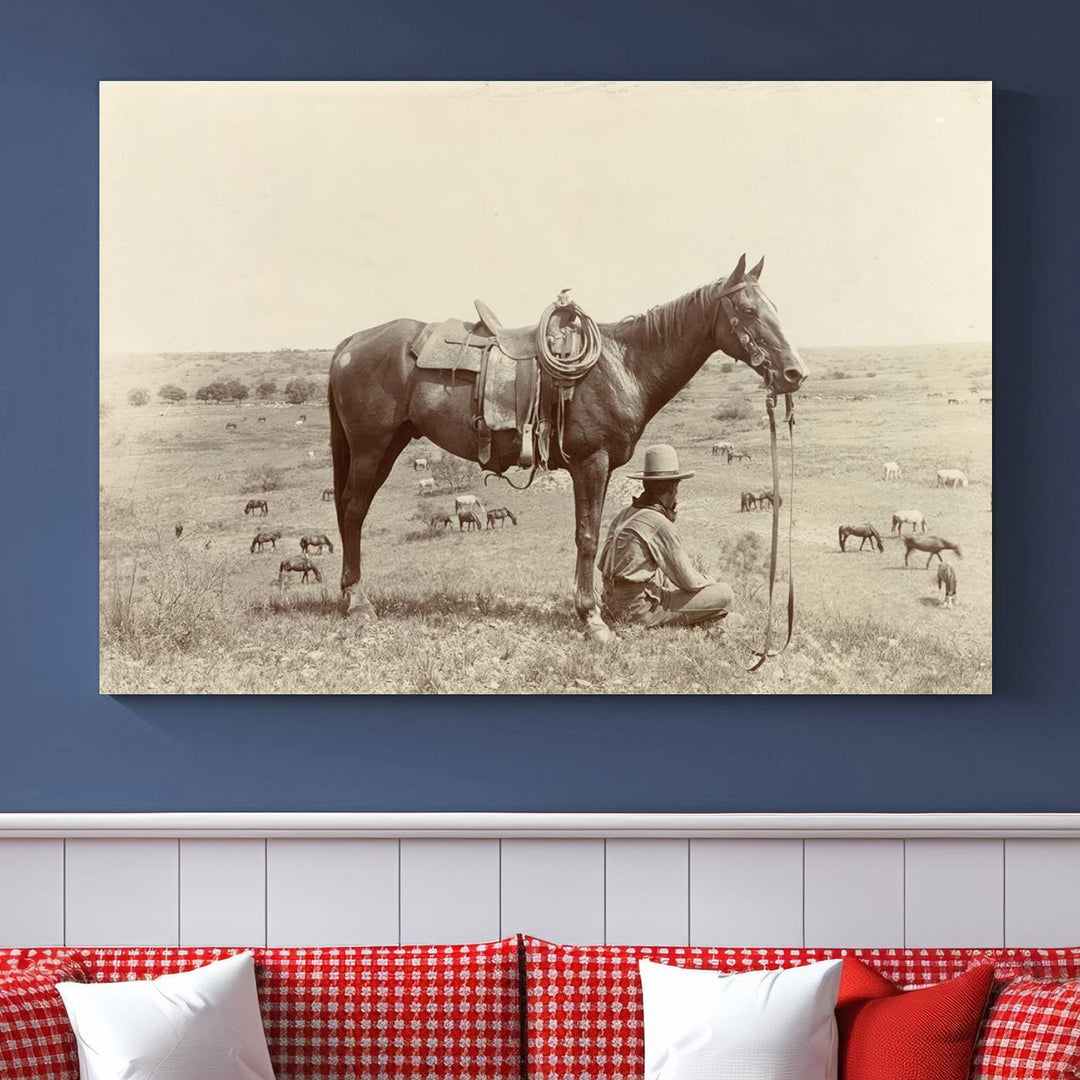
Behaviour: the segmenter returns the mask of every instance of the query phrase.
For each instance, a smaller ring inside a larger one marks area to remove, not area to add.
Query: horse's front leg
[[[612,632],[601,617],[595,587],[595,567],[603,509],[610,473],[609,459],[606,451],[599,450],[583,461],[573,463],[568,467],[574,483],[577,551],[575,604],[577,612],[585,624],[586,638],[604,644],[612,639]]]

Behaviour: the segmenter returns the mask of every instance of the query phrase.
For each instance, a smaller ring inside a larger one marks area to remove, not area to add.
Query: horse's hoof
[[[611,629],[604,623],[597,624],[590,624],[586,626],[585,635],[586,640],[594,644],[606,645],[612,643],[615,639],[615,635]]]

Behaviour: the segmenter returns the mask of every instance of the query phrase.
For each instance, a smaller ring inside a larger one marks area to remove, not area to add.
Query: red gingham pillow
[[[91,982],[85,967],[77,957],[61,955],[54,958],[43,959],[19,969],[0,970],[0,1075],[6,1080],[79,1080],[78,1052],[75,1037],[62,1000],[54,985],[59,981]]]
[[[1002,981],[1023,976],[1041,979],[1080,979],[1080,948],[1009,948],[978,950],[972,956],[972,966],[989,963],[994,965],[996,978]]]
[[[640,958],[676,966],[712,969],[729,973],[761,969],[787,968],[845,955],[857,956],[898,986],[931,985],[962,974],[969,966],[972,950],[943,950],[779,948],[661,947],[610,945],[580,946],[560,945],[529,937],[524,939],[529,1075],[537,1080],[635,1080],[644,1073],[643,1011],[638,966]]]
[[[1073,1080],[1080,1075],[1080,982],[1018,978],[1006,984],[993,998],[976,1047],[970,1080]]]

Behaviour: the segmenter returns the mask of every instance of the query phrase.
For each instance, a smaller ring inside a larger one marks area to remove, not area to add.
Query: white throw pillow
[[[188,972],[165,975],[153,980],[92,984],[64,982],[57,984],[77,1038],[82,1080],[275,1080],[260,1016],[252,953],[243,953]]]
[[[756,971],[727,975],[705,970],[680,968],[644,961],[639,962],[644,1004],[645,1080],[837,1080],[838,1038],[834,1012],[840,983],[842,961],[838,959],[781,970]]]

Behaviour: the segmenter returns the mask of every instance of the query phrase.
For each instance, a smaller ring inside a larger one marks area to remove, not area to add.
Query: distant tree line
[[[199,387],[195,392],[195,399],[202,402],[212,402],[243,401],[251,395],[250,387],[236,379],[218,379]],[[320,384],[314,380],[296,376],[286,383],[283,392],[286,401],[293,404],[302,404],[317,398],[320,393]],[[160,387],[157,395],[165,402],[174,403],[186,400],[188,396],[187,391],[175,384],[167,383]],[[260,401],[272,398],[279,388],[274,380],[263,380],[256,385],[255,392]],[[127,395],[128,404],[142,407],[150,401],[150,393],[142,388],[132,388]]]

